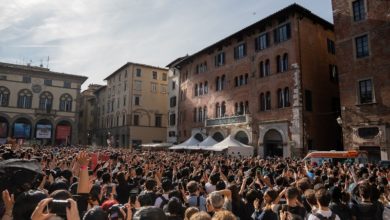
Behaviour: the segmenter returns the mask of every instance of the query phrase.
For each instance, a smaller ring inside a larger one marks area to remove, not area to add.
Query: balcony
[[[239,124],[248,123],[249,121],[248,115],[236,115],[234,116],[230,116],[219,118],[210,119],[206,119],[206,121],[205,126],[208,127],[224,125]]]
[[[50,116],[55,117],[57,114],[57,110],[49,109],[41,109],[37,108],[39,109],[34,109],[35,112],[34,112],[36,116],[47,116],[45,117]]]

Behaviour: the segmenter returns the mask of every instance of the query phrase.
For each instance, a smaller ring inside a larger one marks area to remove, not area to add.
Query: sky
[[[295,2],[323,18],[333,23],[331,0],[298,0],[294,1],[286,0],[68,0],[64,1],[54,0],[0,0],[0,62],[19,64],[43,65],[53,71],[86,76],[90,78],[83,84],[82,89],[86,89],[89,83],[105,84],[103,79],[128,62],[134,62],[163,67],[177,58],[188,54],[190,55]]]

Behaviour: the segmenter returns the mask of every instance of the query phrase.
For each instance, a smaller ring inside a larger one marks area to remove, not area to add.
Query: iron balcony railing
[[[221,125],[225,125],[242,123],[246,123],[248,122],[248,118],[247,115],[237,115],[233,116],[227,116],[219,118],[207,119],[206,120],[205,125],[206,123],[206,127],[216,126]]]

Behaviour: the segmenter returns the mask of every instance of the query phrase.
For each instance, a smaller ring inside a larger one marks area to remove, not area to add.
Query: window
[[[274,41],[275,43],[279,43],[287,40],[291,38],[291,30],[290,23],[288,23],[279,27],[274,30]]]
[[[124,113],[122,116],[122,126],[125,126],[126,124],[126,116]]]
[[[266,106],[264,93],[261,93],[260,96],[259,100],[260,106],[260,111],[265,111],[265,106]]]
[[[260,77],[262,77],[269,76],[270,74],[270,64],[268,58],[265,62],[263,61],[260,62],[259,67],[260,73]]]
[[[135,114],[133,120],[133,125],[138,126],[139,124],[139,115]]]
[[[284,90],[284,107],[288,107],[290,106],[290,102],[289,89],[287,86]]]
[[[161,91],[161,93],[167,93],[167,86],[165,85],[160,85]]]
[[[44,92],[42,92],[40,96],[39,103],[39,109],[44,110],[46,110],[47,112],[51,112],[50,111],[52,107],[52,103],[53,97],[51,93],[46,91]]]
[[[269,33],[265,33],[261,35],[256,38],[255,39],[255,50],[258,51],[266,49],[269,45]]]
[[[0,75],[0,80],[6,80],[7,78],[7,76],[5,75]]]
[[[167,81],[167,74],[166,73],[162,73],[162,79],[163,81]]]
[[[362,35],[364,36],[357,37],[355,38],[356,56],[358,58],[362,58],[368,56],[369,56],[368,39],[368,35]]]
[[[329,67],[329,73],[330,81],[333,82],[338,82],[338,70],[337,65],[330,64]]]
[[[176,86],[176,82],[174,81],[172,81],[171,84],[171,89],[174,90],[175,90]]]
[[[198,84],[195,84],[194,91],[194,96],[198,96]]]
[[[220,90],[223,90],[224,89],[225,81],[225,77],[226,79],[225,75],[222,75],[220,82]]]
[[[204,94],[208,94],[208,81],[205,81],[204,84]]]
[[[153,80],[157,80],[157,73],[158,72],[154,71],[153,70],[152,75]]]
[[[126,96],[124,96],[123,99],[123,106],[126,106]]]
[[[9,100],[10,92],[8,88],[1,86],[0,87],[0,106],[1,106],[5,107],[9,105]]]
[[[282,108],[283,106],[283,94],[281,89],[278,89],[277,93],[278,99],[278,108]]]
[[[173,113],[171,115],[170,113],[169,122],[170,127],[171,126],[175,126],[176,122],[176,115],[177,114]]]
[[[203,111],[202,107],[199,107],[198,110],[198,118],[197,122],[202,122],[203,120]]]
[[[221,66],[225,64],[225,53],[223,52],[219,52],[215,57],[215,66]]]
[[[136,77],[141,77],[142,73],[140,68],[137,68],[136,71]]]
[[[120,106],[120,99],[118,97],[117,102],[117,108],[121,107]]]
[[[363,80],[359,81],[359,94],[360,104],[371,103],[373,102],[373,91],[372,80],[370,79],[366,79],[368,80]]]
[[[155,117],[155,126],[158,127],[162,127],[162,115],[160,114],[156,114]]]
[[[333,40],[327,39],[327,43],[328,53],[335,54],[335,44]]]
[[[137,81],[136,79],[135,84],[135,90],[137,91],[141,91],[142,89],[142,81]]]
[[[176,98],[177,100],[176,96],[172,97],[170,99],[170,107],[175,107],[176,105],[176,100],[177,102]]]
[[[158,92],[157,91],[157,83],[151,83],[151,91],[154,93]]]
[[[72,100],[73,100],[71,96],[68,94],[63,94],[60,98],[60,111],[62,111],[71,112],[72,110]]]
[[[31,77],[27,76],[23,76],[23,83],[31,83]]]
[[[32,94],[30,90],[24,89],[25,90],[21,90],[18,95],[18,108],[27,108],[27,109],[31,108],[32,102]]]
[[[127,78],[127,68],[125,71],[124,77]]]
[[[175,131],[169,131],[168,136],[171,137],[175,137],[176,135]]]
[[[357,0],[353,2],[352,3],[353,13],[353,17],[354,21],[360,21],[365,19],[365,9],[364,0]]]
[[[245,86],[247,83],[248,85],[248,81],[249,75],[247,74],[245,74],[244,81]]]
[[[287,107],[290,105],[289,100],[289,90],[287,86],[286,88],[282,89],[278,89],[277,93],[278,101],[278,108],[282,108]]]
[[[280,55],[279,54],[276,58],[277,71],[278,73],[281,72],[282,67],[282,63]]]
[[[309,90],[305,90],[305,107],[306,111],[311,111],[313,110],[312,103],[312,92]]]
[[[235,87],[238,87],[239,85],[239,78],[237,77],[234,78],[235,83]]]
[[[227,103],[223,102],[222,101],[221,110],[220,116],[223,117],[225,116],[226,112],[226,104]]]
[[[135,106],[139,106],[140,104],[140,96],[134,96],[134,104]]]
[[[288,70],[288,55],[286,52],[283,56],[282,65],[281,71],[283,72]]]
[[[207,108],[205,105],[203,108],[203,117],[205,121],[207,118]]]
[[[216,103],[216,107],[215,110],[216,110],[215,114],[216,118],[220,118],[221,116],[221,108],[219,103]]]
[[[64,81],[64,88],[71,88],[71,82],[68,81]]]
[[[44,79],[44,85],[51,86],[52,84],[52,80],[48,79]]]
[[[203,85],[201,82],[199,85],[199,93],[198,91],[199,96],[203,95]]]
[[[246,56],[246,45],[247,44],[243,43],[239,45],[234,48],[234,58],[236,59],[240,59]]]
[[[271,108],[271,94],[268,90],[268,92],[266,92],[265,103],[265,110],[270,110]]]
[[[126,91],[127,87],[127,83],[125,81],[124,83],[124,91]]]

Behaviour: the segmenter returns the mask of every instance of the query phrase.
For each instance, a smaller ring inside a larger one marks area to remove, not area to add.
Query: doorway
[[[263,142],[264,146],[264,156],[267,157],[283,157],[283,140],[281,135],[277,130],[271,129],[265,134]]]

